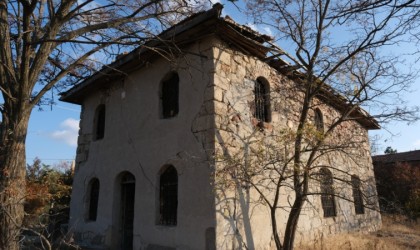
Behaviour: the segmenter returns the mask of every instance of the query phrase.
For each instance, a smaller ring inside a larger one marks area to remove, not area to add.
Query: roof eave
[[[178,35],[185,31],[190,29],[200,24],[201,23],[211,19],[219,19],[223,8],[223,5],[216,3],[211,10],[196,14],[182,21],[176,25],[161,33],[156,40],[152,40],[146,43],[145,46],[141,46],[102,69],[91,76],[79,84],[76,85],[67,91],[60,94],[60,101],[63,101],[75,104],[82,104],[84,93],[91,84],[103,80],[108,76],[113,76],[117,71],[115,70],[130,62],[138,59],[139,55],[149,50],[147,48],[153,47],[159,45],[162,41]]]

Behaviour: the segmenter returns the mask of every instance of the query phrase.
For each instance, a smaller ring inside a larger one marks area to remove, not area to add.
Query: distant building
[[[177,61],[168,61],[151,50],[140,48],[120,57],[111,65],[62,95],[62,100],[82,106],[74,182],[71,205],[70,228],[79,244],[98,249],[239,249],[247,245],[248,249],[274,249],[269,211],[264,206],[248,202],[241,205],[236,190],[215,190],[215,184],[223,181],[213,173],[225,166],[214,158],[219,150],[234,150],[235,141],[229,131],[244,133],[252,130],[261,141],[268,135],[276,135],[282,129],[295,127],[299,93],[288,91],[287,87],[296,86],[293,69],[281,60],[271,60],[267,56],[268,48],[263,45],[270,38],[234,22],[229,18],[220,17],[222,5],[216,4],[211,10],[194,15],[162,33],[160,38],[175,41],[178,46],[169,52],[179,54]],[[378,211],[363,208],[365,204],[377,204],[367,130],[379,128],[377,122],[359,108],[354,110],[355,117],[344,123],[330,139],[336,141],[352,138],[361,143],[350,150],[357,161],[340,151],[331,152],[316,161],[324,181],[311,183],[312,191],[320,193],[309,198],[298,224],[297,242],[309,242],[338,232],[375,230],[381,223]],[[328,89],[316,101],[317,105],[309,114],[318,133],[322,133],[324,126],[336,118],[346,104]],[[350,174],[344,187],[337,187],[332,176],[340,177],[343,171]],[[280,209],[278,216],[279,229],[285,227],[287,211]],[[166,52],[170,49],[159,41],[151,41],[147,45]],[[281,203],[287,206],[290,195],[281,193]],[[251,192],[251,201],[259,200],[259,196]],[[286,98],[281,94],[288,94],[294,98]],[[334,166],[333,170],[321,166]],[[336,194],[347,199],[337,199]]]
[[[380,206],[383,211],[394,212],[402,212],[406,207],[409,200],[414,198],[415,190],[420,191],[420,150],[406,152],[378,155],[372,157],[377,184],[377,188]],[[416,195],[420,196],[420,193]]]

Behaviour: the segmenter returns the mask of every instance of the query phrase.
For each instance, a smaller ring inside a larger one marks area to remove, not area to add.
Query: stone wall
[[[77,171],[82,164],[87,160],[89,153],[89,147],[92,135],[91,133],[82,128],[83,124],[81,121],[84,119],[84,108],[82,104],[79,125],[79,131],[77,145],[76,158],[75,163],[76,161],[76,166],[75,171]]]
[[[303,99],[303,95],[294,82],[257,58],[244,55],[220,41],[214,48],[215,76],[215,85],[216,143],[215,147],[216,171],[215,185],[217,222],[216,235],[218,249],[241,249],[246,247],[250,249],[274,249],[271,226],[270,212],[262,196],[274,199],[275,186],[271,180],[278,180],[279,176],[275,169],[285,169],[284,176],[290,176],[293,168],[288,162],[293,154],[293,139],[295,135]],[[354,121],[347,121],[340,124],[325,140],[325,147],[322,155],[318,155],[312,166],[312,173],[316,173],[322,165],[328,167],[334,176],[334,192],[341,198],[336,197],[337,216],[324,219],[319,192],[319,183],[314,176],[310,181],[310,192],[315,194],[309,196],[299,221],[297,236],[297,244],[308,241],[321,239],[329,234],[352,231],[365,231],[376,230],[381,225],[379,212],[365,208],[365,214],[355,215],[350,177],[352,174],[361,177],[365,205],[377,210],[377,200],[367,132],[360,124]],[[271,122],[259,123],[253,116],[254,89],[255,81],[260,77],[266,78],[270,86]],[[305,129],[305,144],[309,149],[321,135],[316,130],[313,119],[316,107],[322,111],[325,129],[340,116],[337,110],[315,99],[311,106],[308,125]],[[288,178],[280,189],[279,208],[276,215],[279,231],[282,237],[290,209],[290,204],[294,198],[292,181]],[[308,159],[310,152],[305,152],[302,159]],[[262,193],[256,192],[257,186]]]

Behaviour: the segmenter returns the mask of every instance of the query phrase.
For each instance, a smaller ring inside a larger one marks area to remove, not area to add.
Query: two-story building
[[[112,249],[241,249],[274,249],[270,216],[263,204],[256,202],[260,197],[248,187],[243,187],[249,199],[241,199],[242,192],[219,189],[224,179],[218,170],[224,169],[226,161],[218,157],[218,153],[225,155],[242,150],[238,139],[251,134],[261,141],[295,128],[300,96],[286,63],[280,60],[269,61],[267,54],[269,49],[263,44],[270,38],[221,16],[221,4],[216,4],[212,9],[197,14],[181,22],[160,35],[160,40],[171,40],[173,47],[156,40],[120,57],[112,64],[63,94],[61,100],[82,106],[70,219],[70,229],[78,243],[85,246]],[[330,234],[358,230],[373,230],[380,226],[380,214],[376,211],[363,208],[367,200],[361,196],[364,187],[375,195],[375,187],[356,186],[341,189],[334,186],[332,176],[341,172],[324,169],[325,175],[330,178],[319,187],[318,182],[314,183],[314,189],[328,190],[326,195],[312,195],[307,203],[299,221],[297,242],[307,242]],[[345,123],[332,138],[338,142],[346,137],[359,138],[360,145],[355,150],[358,160],[357,165],[338,152],[332,152],[319,160],[319,166],[334,166],[362,180],[373,179],[373,172],[366,130],[379,128],[377,123],[365,113],[359,111],[360,118]],[[340,113],[340,100],[328,101],[324,98],[335,98],[327,95],[316,100],[312,115],[318,131]],[[288,209],[278,209],[278,226],[280,230],[285,227]],[[170,60],[145,47],[153,47],[176,56]],[[287,205],[291,196],[282,192],[282,204]],[[334,198],[333,190],[344,194],[348,199]]]

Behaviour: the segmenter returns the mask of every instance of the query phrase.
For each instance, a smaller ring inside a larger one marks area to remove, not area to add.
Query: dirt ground
[[[420,221],[414,222],[401,217],[382,216],[383,226],[379,231],[366,234],[360,233],[343,234],[341,235],[333,236],[323,242],[319,242],[315,245],[302,247],[297,249],[306,250],[314,249],[319,250],[337,250],[335,249],[344,250],[403,250],[407,249],[420,250]]]

